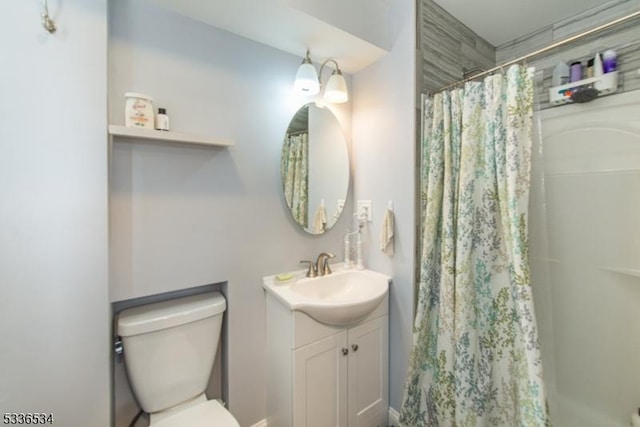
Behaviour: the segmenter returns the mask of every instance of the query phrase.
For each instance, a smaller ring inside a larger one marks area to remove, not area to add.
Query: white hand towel
[[[313,229],[314,233],[319,234],[324,233],[326,226],[326,216],[325,207],[322,202],[317,209],[315,213],[313,224]]]
[[[387,209],[384,216],[382,226],[380,237],[380,250],[390,256],[394,255],[394,217],[393,210]]]

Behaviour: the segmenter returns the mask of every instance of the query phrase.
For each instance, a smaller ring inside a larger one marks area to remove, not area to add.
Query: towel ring
[[[56,32],[57,28],[55,21],[51,18],[49,14],[47,0],[42,0],[42,7],[43,7],[41,15],[41,21],[44,28],[50,35]]]

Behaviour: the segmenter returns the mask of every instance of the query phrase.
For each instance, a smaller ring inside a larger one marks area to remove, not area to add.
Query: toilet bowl
[[[207,400],[205,393],[216,355],[226,303],[224,297],[219,292],[210,292],[136,307],[124,310],[118,315],[117,329],[122,341],[127,375],[133,392],[142,409],[150,415],[150,427],[240,427],[234,417],[217,400]]]

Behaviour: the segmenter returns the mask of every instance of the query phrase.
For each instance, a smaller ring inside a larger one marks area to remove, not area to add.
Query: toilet
[[[126,370],[132,390],[142,410],[150,415],[150,427],[239,427],[238,421],[216,400],[208,400],[205,393],[216,355],[226,303],[224,297],[217,291],[144,305],[124,310],[118,316],[117,331],[122,340]]]

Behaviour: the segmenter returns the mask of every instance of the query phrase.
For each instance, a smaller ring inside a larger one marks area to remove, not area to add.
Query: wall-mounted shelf
[[[584,88],[590,88],[592,87],[598,90],[598,96],[605,96],[616,92],[618,85],[618,71],[607,73],[601,76],[589,78],[569,83],[564,85],[549,88],[549,101],[551,105],[560,105],[574,102],[571,98],[572,94]]]
[[[133,128],[117,125],[109,125],[108,129],[109,135],[114,136],[148,140],[163,142],[170,142],[191,144],[217,146],[222,147],[231,146],[235,144],[235,140],[228,138],[217,138],[206,135],[192,134],[169,131],[170,132],[154,130]]]

